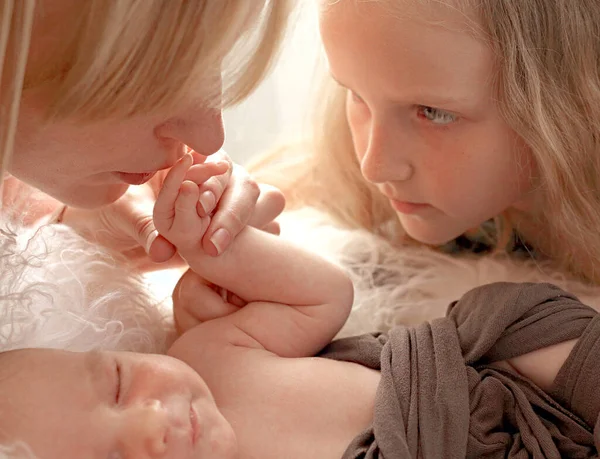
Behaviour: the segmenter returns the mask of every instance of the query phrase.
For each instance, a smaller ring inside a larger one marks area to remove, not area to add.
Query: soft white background
[[[236,163],[245,164],[251,156],[267,151],[281,143],[293,141],[303,137],[308,126],[310,105],[315,84],[315,74],[321,50],[317,24],[316,5],[315,0],[301,0],[294,14],[283,48],[280,58],[270,75],[251,97],[239,106],[227,110],[224,114],[226,137],[224,148]]]

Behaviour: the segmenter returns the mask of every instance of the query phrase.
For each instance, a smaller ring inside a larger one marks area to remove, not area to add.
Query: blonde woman
[[[214,256],[222,252],[247,223],[269,229],[270,222],[283,208],[283,198],[273,189],[263,193],[245,172],[231,166],[231,160],[219,150],[223,142],[221,108],[244,98],[261,80],[276,49],[289,7],[287,1],[201,0],[5,0],[0,6],[0,60],[2,78],[0,85],[0,159],[4,177],[3,215],[16,215],[27,224],[57,219],[81,233],[127,255],[135,262],[144,267],[173,258],[175,248],[155,231],[151,216],[156,194],[166,171],[188,150],[193,150],[198,174],[222,172],[203,186],[199,206],[205,214],[215,213],[203,243],[206,251]]]
[[[302,156],[294,171],[302,170],[291,183],[289,172],[280,183],[291,205],[308,204],[319,207],[350,227],[366,229],[396,242],[408,239],[455,253],[461,249],[519,252],[554,261],[563,270],[598,285],[600,281],[600,40],[600,4],[594,0],[550,0],[542,2],[525,0],[443,1],[415,0],[384,0],[365,2],[343,1],[320,1],[320,27],[329,69],[326,98],[319,101],[324,110],[311,157]]]

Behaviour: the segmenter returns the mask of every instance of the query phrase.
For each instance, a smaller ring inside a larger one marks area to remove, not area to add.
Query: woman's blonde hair
[[[600,284],[600,147],[600,5],[596,0],[453,0],[451,7],[464,11],[470,33],[487,42],[497,61],[498,72],[496,78],[498,103],[503,117],[510,127],[524,139],[537,162],[538,176],[534,178],[544,200],[537,203],[538,212],[531,216],[531,223],[544,233],[544,241],[529,240],[537,250],[558,263],[565,269]],[[317,130],[310,154],[302,157],[302,167],[295,166],[292,183],[275,180],[289,194],[292,205],[310,204],[324,209],[351,227],[362,227],[378,233],[399,223],[389,205],[379,193],[363,180],[355,155],[345,114],[345,91],[329,80],[326,84],[328,97],[320,97],[321,114],[316,119]],[[443,0],[418,0],[424,3],[434,1],[437,7],[450,2]],[[392,8],[391,0],[384,0]]]
[[[31,38],[35,36],[37,21],[43,22],[48,3],[37,0],[2,0],[0,7],[0,172],[5,171],[10,160],[22,90],[44,85],[49,88],[48,119],[70,119],[88,121],[119,116],[125,117],[171,109],[194,97],[209,105],[226,106],[240,101],[254,89],[264,76],[278,47],[291,5],[291,0],[90,0],[71,2],[70,9],[77,9],[65,39],[50,51],[57,62],[43,62],[42,68],[30,68],[27,61]]]

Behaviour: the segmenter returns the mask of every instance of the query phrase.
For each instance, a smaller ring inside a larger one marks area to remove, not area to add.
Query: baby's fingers
[[[209,162],[192,165],[186,173],[185,179],[192,181],[199,185],[202,184],[212,177],[224,174],[228,171],[230,166],[228,162],[224,161],[217,162]]]
[[[174,207],[179,195],[180,187],[188,170],[192,164],[192,155],[186,154],[173,166],[165,178],[154,206],[153,215],[156,228],[160,233],[166,233],[170,228],[174,213]]]
[[[207,215],[216,207],[217,196],[214,191],[207,185],[218,179],[216,178],[225,174],[229,171],[230,165],[227,161],[222,161],[218,162],[209,162],[193,165],[185,176],[186,180],[190,180],[203,187],[198,202],[198,213],[203,216]]]
[[[198,215],[196,206],[199,198],[199,187],[193,182],[185,180],[181,185],[179,193],[175,203],[175,214],[170,232],[169,233],[172,237],[172,242],[180,248],[184,248],[188,246],[196,245],[204,234],[207,224],[203,218]]]

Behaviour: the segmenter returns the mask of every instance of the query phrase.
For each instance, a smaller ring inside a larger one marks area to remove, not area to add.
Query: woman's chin
[[[113,203],[125,194],[130,185],[124,184],[113,184],[109,185],[103,184],[101,185],[91,185],[79,187],[77,189],[64,194],[64,196],[58,195],[57,199],[67,205],[74,207],[88,209],[92,209],[105,206]]]

